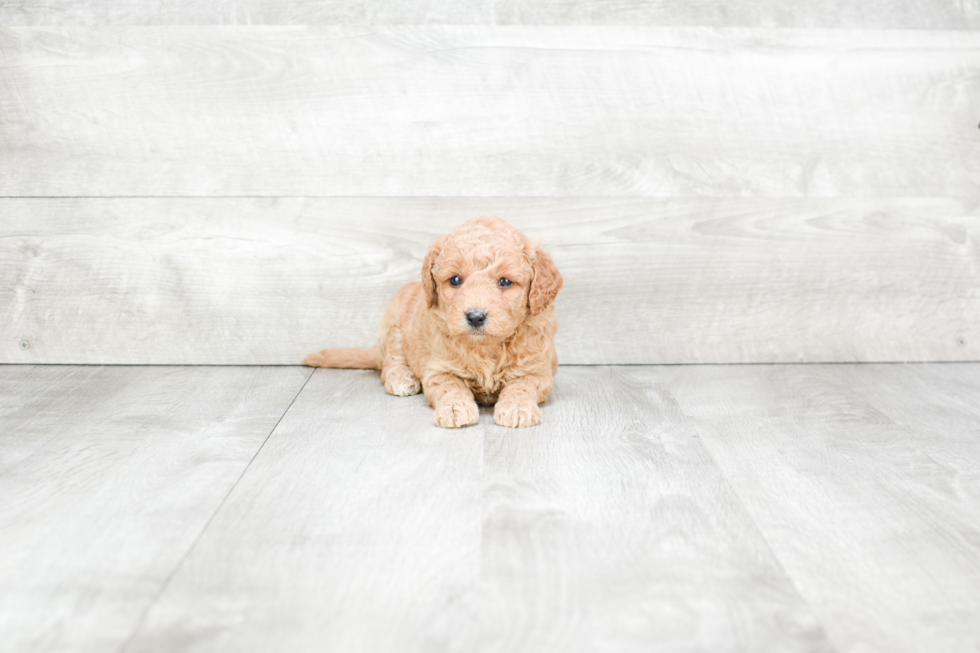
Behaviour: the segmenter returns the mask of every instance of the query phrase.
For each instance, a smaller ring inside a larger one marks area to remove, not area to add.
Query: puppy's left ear
[[[529,307],[531,315],[536,315],[540,313],[552,304],[563,285],[563,278],[550,255],[540,248],[535,251],[535,255],[532,264],[533,274],[529,294]]]

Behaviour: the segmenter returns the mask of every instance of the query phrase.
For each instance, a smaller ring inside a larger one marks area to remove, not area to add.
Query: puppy
[[[403,397],[423,391],[434,409],[434,425],[453,429],[477,423],[479,415],[478,404],[494,406],[495,423],[509,427],[526,427],[541,423],[539,404],[547,399],[558,364],[554,340],[557,329],[553,303],[564,282],[550,255],[501,218],[483,217],[468,221],[436,241],[424,259],[421,281],[409,282],[398,291],[383,315],[378,342],[371,349],[329,349],[308,356],[303,363],[318,367],[379,369],[387,393]]]

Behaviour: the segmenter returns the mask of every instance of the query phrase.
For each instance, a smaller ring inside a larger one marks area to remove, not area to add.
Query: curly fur
[[[303,362],[309,366],[379,369],[387,393],[404,397],[423,391],[434,409],[434,425],[450,428],[476,424],[479,414],[477,404],[494,405],[494,420],[502,426],[523,427],[541,423],[539,404],[547,399],[558,363],[553,339],[557,330],[553,303],[564,282],[550,255],[501,218],[481,217],[464,223],[436,241],[424,259],[421,281],[412,281],[400,289],[384,312],[377,344],[369,349],[332,349],[309,355]],[[477,310],[486,313],[486,322],[478,327],[471,326],[466,319],[467,312]],[[456,288],[449,281],[457,274],[463,282]],[[513,282],[510,287],[500,287],[502,277]]]

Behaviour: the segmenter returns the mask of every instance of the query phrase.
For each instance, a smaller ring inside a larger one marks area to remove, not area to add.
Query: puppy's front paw
[[[387,374],[384,381],[384,387],[389,394],[397,396],[409,396],[417,394],[421,391],[421,384],[407,367],[403,370],[397,370]]]
[[[472,399],[459,401],[450,401],[435,407],[433,423],[436,426],[444,428],[456,428],[476,424],[479,418],[479,410],[477,404]]]
[[[495,407],[494,414],[494,419],[497,425],[514,428],[527,427],[540,424],[541,420],[541,411],[537,404],[529,402],[498,402]]]

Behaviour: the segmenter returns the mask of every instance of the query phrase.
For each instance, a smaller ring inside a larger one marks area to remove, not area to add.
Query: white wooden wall
[[[716,3],[555,0],[544,2],[167,2],[165,8],[129,1],[28,0],[0,3],[0,363],[296,364],[309,350],[371,343],[385,302],[402,283],[417,277],[426,246],[440,233],[477,214],[499,214],[551,248],[567,280],[559,300],[561,361],[568,363],[627,363],[980,360],[980,0],[821,2],[771,0]]]

